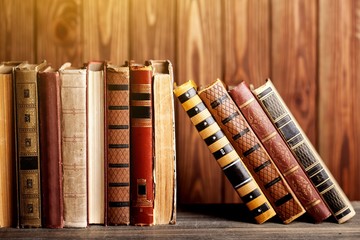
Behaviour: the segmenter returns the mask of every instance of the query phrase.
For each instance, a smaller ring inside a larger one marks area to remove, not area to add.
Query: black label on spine
[[[27,157],[20,157],[20,170],[37,170],[38,168],[38,158],[39,157],[35,156]]]
[[[228,167],[225,167],[223,170],[226,176],[234,188],[238,188],[245,184],[250,180],[251,180],[251,177],[245,167],[240,160],[237,160],[237,163],[235,160],[235,163]]]
[[[196,106],[192,108],[187,111],[188,116],[191,118],[197,114],[201,112],[206,109],[206,107],[203,102],[200,102],[200,103],[196,105]]]
[[[197,93],[195,89],[193,88],[189,89],[189,90],[178,97],[179,101],[182,103],[186,102],[188,100],[194,96],[198,94]]]

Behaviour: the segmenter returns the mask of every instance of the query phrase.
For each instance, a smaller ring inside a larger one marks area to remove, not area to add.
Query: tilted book
[[[105,198],[104,181],[105,177],[104,172],[104,99],[104,62],[91,62],[87,64],[87,130],[88,152],[87,156],[88,162],[88,171],[87,175],[88,179],[88,218],[89,224],[104,224],[104,218],[105,208],[104,204]]]
[[[296,196],[290,188],[274,163],[266,151],[240,111],[228,93],[223,83],[218,79],[211,85],[201,90],[198,94],[214,117],[224,133],[227,137],[237,152],[242,158],[245,164],[254,178],[257,182],[280,218],[285,223],[289,223],[305,213],[304,209]]]
[[[129,105],[130,100],[129,89],[129,66],[117,66],[108,64],[106,69],[105,88],[105,102],[106,106],[105,113],[105,122],[106,126],[105,133],[105,155],[106,185],[106,225],[128,225],[130,222],[130,113]]]
[[[316,188],[329,208],[331,212],[338,222],[338,223],[342,223],[348,220],[354,216],[355,212],[351,204],[331,173],[327,168],[325,164],[295,119],[270,80],[271,79],[267,79],[266,83],[253,91],[254,94],[272,122],[275,126],[280,134],[286,142],[298,162],[304,169],[308,177]]]
[[[270,156],[288,181],[290,186],[298,197],[308,213],[316,222],[320,222],[328,218],[331,214],[329,210],[312,184],[307,178],[304,172],[301,168],[283,140],[249,89],[243,81],[230,91],[230,94],[235,102],[239,107],[244,116],[253,130],[257,135]]]
[[[64,212],[64,227],[87,227],[87,166],[87,142],[86,99],[86,69],[78,68],[72,68],[70,63],[66,63],[59,69],[61,86],[61,135],[62,149],[63,171],[63,190]]]
[[[64,224],[63,217],[62,172],[61,141],[60,98],[60,85],[59,72],[48,66],[47,68],[38,72],[39,111],[40,152],[41,162],[42,209],[43,226],[50,228],[62,228]]]
[[[230,182],[249,210],[251,214],[257,223],[263,223],[272,217],[276,215],[275,211],[244,164],[242,158],[236,152],[234,148],[225,135],[197,93],[197,85],[191,80],[174,89],[174,93],[187,113],[191,121],[208,147],[219,165]]]
[[[15,70],[16,113],[17,129],[17,149],[19,196],[19,208],[20,214],[19,221],[20,227],[41,227],[41,211],[40,166],[39,137],[38,100],[37,72],[46,66],[46,61],[40,64],[23,64],[18,66]]]
[[[14,84],[13,71],[16,66],[21,63],[4,63],[0,65],[0,137],[1,141],[0,148],[0,218],[0,227],[6,227],[15,226],[16,216],[17,198],[16,194],[17,190],[15,169],[16,165],[14,160],[15,158],[15,140],[14,136],[15,130],[14,105]]]
[[[152,106],[152,67],[140,65],[130,64],[130,98],[131,132],[130,130],[131,138],[130,142],[131,148],[130,188],[130,197],[131,201],[130,214],[130,223],[133,225],[153,225],[154,190],[153,187],[153,114]]]
[[[153,115],[154,119],[154,173],[154,224],[175,224],[176,220],[176,155],[175,132],[175,113],[174,104],[173,85],[174,84],[172,63],[168,60],[149,60],[148,62],[153,68],[153,107],[154,111]]]

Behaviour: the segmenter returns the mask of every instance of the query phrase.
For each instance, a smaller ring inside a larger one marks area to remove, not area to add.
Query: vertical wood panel
[[[105,60],[110,61],[115,64],[123,64],[125,60],[128,60],[129,56],[129,0],[83,0],[84,8],[83,7],[84,24],[84,33],[83,31],[84,39],[84,61],[86,62],[94,60]]]
[[[316,115],[317,111],[316,106],[317,80],[317,44],[316,40],[317,26],[317,2],[304,0],[273,0],[271,3],[272,28],[271,61],[271,76],[274,83],[285,102],[309,138],[312,143],[316,146]]]
[[[0,0],[0,31],[1,35],[0,40],[0,61],[21,60],[32,62],[35,61],[35,56],[34,49],[35,45],[34,20],[34,1],[32,0],[25,1],[19,0],[7,1],[9,0]]]
[[[176,80],[179,85],[191,79],[195,81],[198,85],[207,85],[217,78],[222,76],[221,41],[221,2],[213,0],[201,0],[197,1],[185,0],[179,0],[177,7],[178,10],[176,39],[177,38]],[[178,139],[177,137],[178,169],[178,193],[180,202],[185,202],[218,203],[224,200],[222,198],[223,173],[203,141],[181,107],[177,102],[178,109],[177,128]]]
[[[155,1],[141,0],[132,0],[130,3],[131,16],[130,25],[130,57],[137,62],[142,63],[146,60],[153,59],[169,59],[174,65],[175,61],[175,35],[176,27],[175,23],[176,19],[176,14],[175,10],[176,4],[176,0],[159,0]]]
[[[360,194],[359,190],[360,182],[359,174],[360,170],[360,99],[359,95],[360,89],[360,1],[353,0],[339,1],[327,1],[321,0],[319,6],[320,10],[319,21],[319,41],[320,45],[319,54],[319,77],[320,83],[319,88],[320,92],[319,103],[319,131],[320,153],[332,173],[344,191],[351,200],[360,199]]]
[[[270,5],[268,0],[255,1],[249,0],[227,0],[223,2],[224,6],[223,11],[223,50],[224,76],[223,80],[229,85],[235,85],[242,81],[258,86],[263,83],[266,78],[270,76],[270,27]],[[229,202],[239,202],[240,200],[230,184],[226,181],[224,188],[225,199]]]
[[[83,62],[82,54],[83,50],[82,20],[82,2],[78,0],[55,0],[51,1],[41,0],[36,0],[36,28],[37,62],[46,59],[53,67],[57,68],[66,62],[70,62],[75,66],[82,66]]]

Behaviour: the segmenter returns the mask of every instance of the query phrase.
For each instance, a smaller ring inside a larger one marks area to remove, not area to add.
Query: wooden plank
[[[1,35],[0,40],[0,61],[27,61],[31,62],[35,61],[35,35],[34,30],[35,26],[34,21],[34,1],[32,0],[27,1],[17,0],[10,1],[4,0],[0,0],[0,31]]]
[[[221,2],[214,0],[201,0],[197,1],[185,0],[177,1],[177,23],[176,36],[177,42],[175,70],[177,84],[180,85],[192,78],[200,87],[209,84],[217,78],[222,76],[221,51],[222,44],[221,39],[222,30],[221,27]],[[178,195],[180,203],[218,203],[222,201],[223,173],[203,141],[178,102],[177,103],[178,110],[177,119],[177,151]]]
[[[316,106],[317,92],[317,22],[317,1],[311,1],[301,0],[291,1],[275,0],[271,2],[271,77],[276,87],[287,105],[315,147],[317,143],[316,134],[316,118],[317,110]]]
[[[50,229],[44,228],[32,229],[0,228],[0,237],[8,239],[39,238],[46,238],[50,237],[58,239],[89,238],[100,238],[143,239],[153,238],[160,239],[224,239],[298,239],[324,239],[328,240],[343,239],[360,239],[360,215],[356,215],[352,220],[343,224],[337,224],[331,219],[319,224],[313,224],[310,219],[303,217],[294,221],[290,224],[283,224],[275,218],[264,224],[255,224],[243,215],[247,214],[245,205],[233,205],[235,204],[221,205],[216,204],[214,205],[194,205],[181,208],[178,212],[177,217],[177,223],[174,225],[161,225],[149,227],[119,226],[106,226],[92,225],[85,229]],[[353,202],[356,211],[360,212],[360,202]]]
[[[130,19],[130,38],[131,40],[129,44],[130,48],[130,57],[137,62],[142,63],[147,60],[152,59],[167,59],[174,63],[175,61],[175,37],[176,27],[175,23],[176,19],[175,9],[176,5],[176,1],[160,0],[153,1],[139,0],[131,0],[130,9],[131,14]]]
[[[319,15],[320,26],[319,33],[319,99],[319,133],[320,153],[332,173],[344,191],[350,199],[360,199],[360,192],[358,191],[360,183],[359,173],[360,171],[360,111],[360,95],[359,97],[360,88],[360,1],[351,0],[341,1],[328,1],[321,0],[319,6],[320,10]]]
[[[66,62],[71,62],[73,66],[82,66],[83,62],[82,53],[83,55],[83,43],[82,26],[83,22],[82,15],[82,1],[71,0],[67,1],[60,0],[48,1],[44,1],[36,0],[36,29],[37,61],[40,61],[46,59],[53,67],[58,68]]]
[[[224,82],[229,85],[235,85],[242,81],[246,81],[249,84],[253,84],[257,86],[263,84],[264,80],[270,76],[270,3],[266,0],[255,1],[249,0],[227,0],[223,2],[223,40],[223,44]],[[233,190],[231,185],[226,182],[224,189],[225,198],[227,202],[238,202],[241,200]]]
[[[115,64],[123,64],[125,60],[128,60],[129,56],[129,0],[84,0],[83,5],[84,29],[83,33],[84,39],[84,47],[83,58],[85,62],[96,60],[105,60],[110,61]]]

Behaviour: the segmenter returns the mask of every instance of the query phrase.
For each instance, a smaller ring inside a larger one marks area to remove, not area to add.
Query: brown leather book
[[[130,186],[131,197],[130,218],[130,223],[133,225],[153,225],[153,208],[154,200],[153,177],[153,133],[152,98],[152,67],[140,65],[130,65],[130,104],[131,108],[130,112],[131,116],[131,139],[130,143],[131,147],[131,163]]]
[[[310,216],[317,222],[321,222],[330,216],[330,212],[318,193],[311,183],[285,143],[269,119],[244,82],[242,82],[231,90],[230,94],[249,123],[250,126],[257,135],[273,160],[281,171],[298,198],[303,205]]]
[[[154,175],[155,179],[154,184],[154,224],[175,224],[176,220],[176,155],[175,132],[175,113],[174,104],[173,85],[174,81],[173,76],[173,71],[171,62],[167,60],[149,60],[147,63],[153,67],[153,93],[154,125]]]
[[[257,137],[236,105],[229,95],[223,83],[219,79],[212,84],[199,92],[200,97],[208,108],[234,147],[238,154],[242,156],[245,164],[259,185],[280,218],[285,223],[289,223],[302,215],[305,211],[301,204],[280,173],[277,167],[269,156]]]
[[[15,69],[16,110],[17,130],[17,153],[19,185],[19,205],[20,217],[19,221],[20,227],[41,227],[41,211],[40,166],[39,138],[38,101],[37,72],[46,66],[46,61],[40,64],[22,64]]]
[[[60,104],[60,87],[59,72],[50,67],[49,67],[44,70],[39,71],[38,76],[39,108],[39,122],[40,144],[41,172],[42,198],[42,213],[43,227],[54,228],[60,228],[64,227],[63,216],[62,179],[61,137]]]
[[[87,220],[87,133],[86,128],[87,124],[86,117],[86,69],[80,68],[73,68],[70,63],[66,63],[59,69],[61,86],[61,135],[62,149],[63,171],[63,190],[64,212],[64,227],[87,227]]]
[[[106,106],[105,113],[105,121],[106,125],[105,134],[105,146],[106,194],[107,198],[106,205],[106,225],[128,225],[130,222],[130,128],[130,113],[129,105],[130,101],[129,92],[129,66],[122,67],[108,64],[106,69],[105,86],[105,102]]]
[[[300,165],[303,168],[308,180],[314,185],[338,223],[343,223],[352,218],[356,214],[350,202],[323,161],[290,111],[269,78],[266,83],[258,88],[253,90],[255,96],[263,108],[271,122],[272,122],[282,137]]]
[[[191,80],[179,86],[174,89],[174,93],[178,99],[195,127],[226,176],[244,203],[247,207],[257,223],[264,223],[276,214],[274,210],[269,202],[247,168],[244,164],[241,156],[239,156],[230,142],[197,93],[197,85]]]

